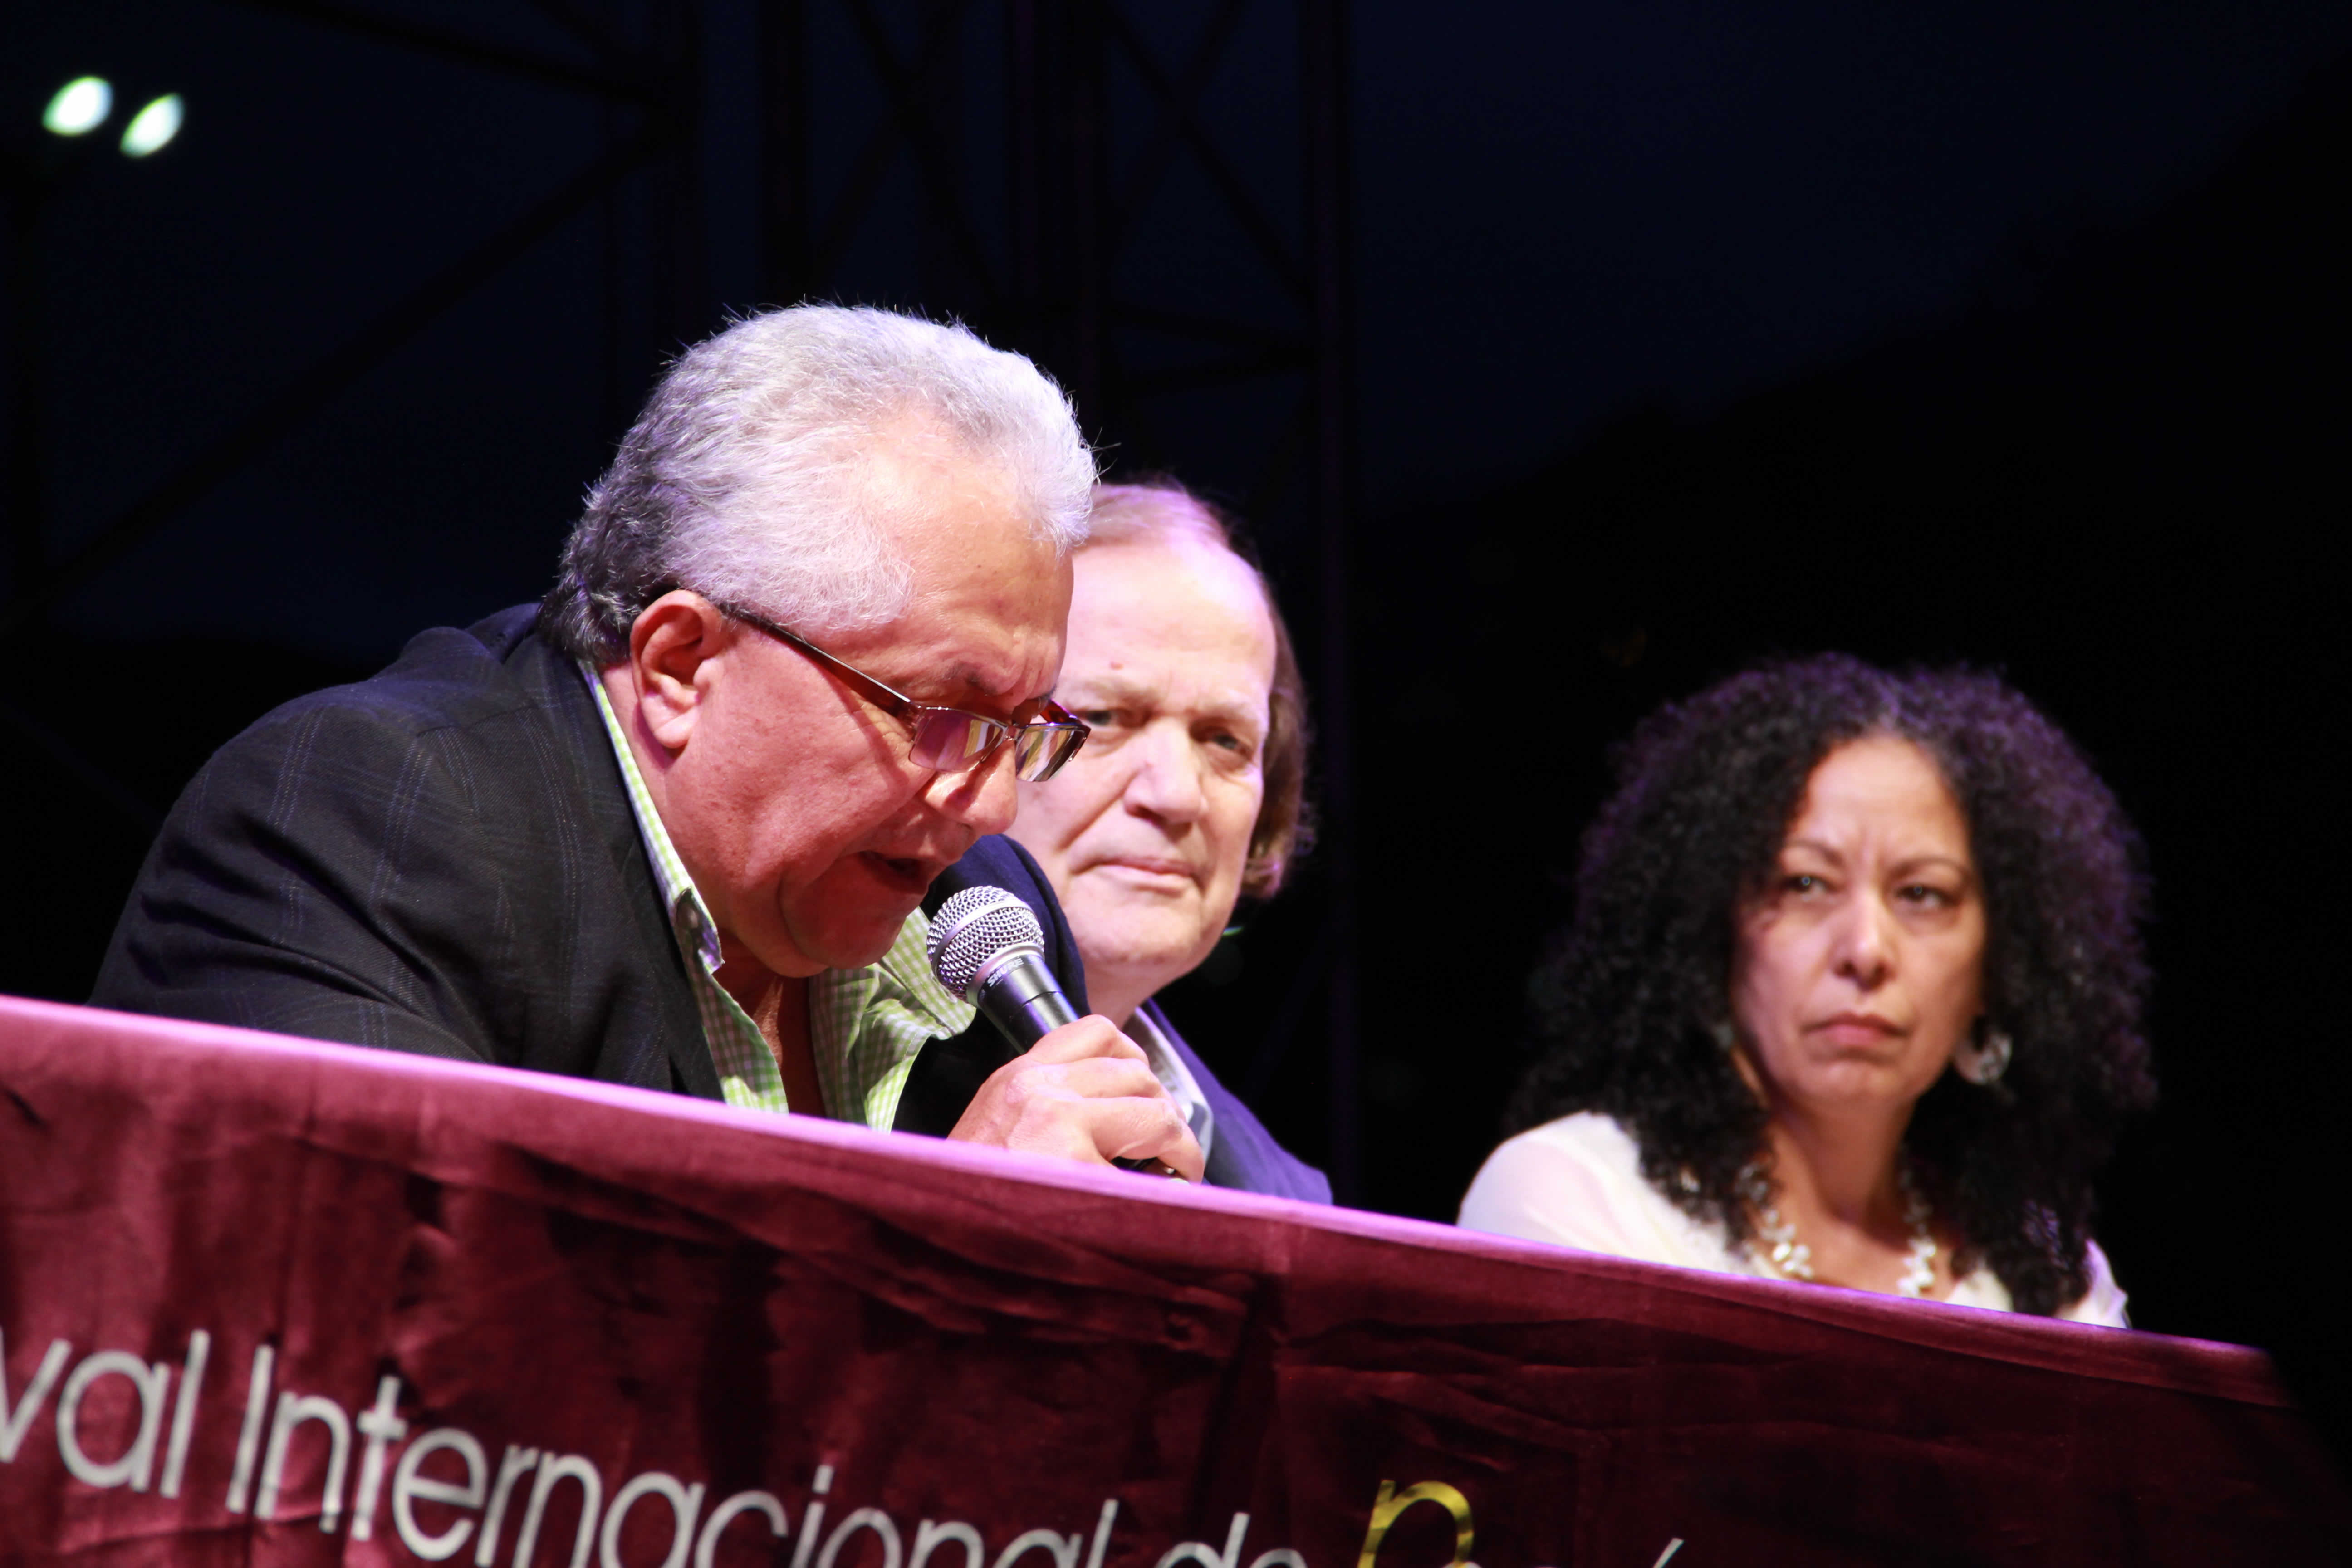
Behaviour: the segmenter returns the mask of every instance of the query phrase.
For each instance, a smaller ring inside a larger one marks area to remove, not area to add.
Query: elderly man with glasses
[[[1047,778],[1085,742],[1086,727],[1052,703],[1093,467],[1065,398],[1024,358],[992,350],[965,331],[878,311],[804,306],[744,320],[686,353],[664,377],[574,529],[551,595],[465,629],[425,632],[377,678],[289,703],[221,750],[177,803],[131,897],[92,998],[95,1004],[635,1084],[891,1128],[926,1045],[990,1027],[929,975],[922,899],[948,867],[1009,887],[1037,909],[1070,985],[1082,990],[1076,954],[1042,873],[999,833],[1013,819],[1016,779]],[[1099,1016],[1058,1028],[975,1088],[950,1135],[1088,1161],[1156,1162],[1197,1181],[1202,1154],[1140,1050]]]

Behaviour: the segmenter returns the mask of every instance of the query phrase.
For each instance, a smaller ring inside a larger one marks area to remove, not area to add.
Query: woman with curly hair
[[[2146,902],[2136,839],[2111,795],[2058,728],[1997,679],[1960,670],[1887,671],[1834,654],[1756,668],[1650,717],[1618,754],[1618,787],[1585,837],[1573,923],[1532,984],[1541,1052],[1510,1107],[1508,1131],[1464,1199],[1462,1225],[1641,1259],[2121,1325],[2125,1300],[2090,1235],[2094,1180],[2125,1120],[2154,1099],[2140,1014],[2147,980],[2137,931]]]

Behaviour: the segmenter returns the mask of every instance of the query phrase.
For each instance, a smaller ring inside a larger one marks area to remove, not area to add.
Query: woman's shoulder
[[[1538,1192],[1601,1200],[1629,1184],[1647,1189],[1640,1172],[1639,1145],[1619,1122],[1603,1113],[1586,1111],[1549,1121],[1508,1138],[1489,1154],[1465,1200],[1465,1215],[1474,1202],[1488,1202],[1499,1197],[1524,1197]]]
[[[2116,1327],[2130,1327],[2126,1309],[2127,1297],[2116,1279],[2107,1258],[2095,1241],[2087,1244],[2086,1266],[2090,1282],[2083,1296],[2059,1311],[2060,1318],[2079,1322]]]
[[[2089,1282],[2082,1297],[2059,1309],[2055,1316],[2062,1320],[2101,1326],[2129,1327],[2126,1293],[2118,1285],[2106,1257],[2095,1241],[2088,1244],[2086,1265]],[[1988,1267],[1981,1265],[1958,1280],[1948,1300],[1951,1304],[2002,1311],[2015,1311],[2014,1302],[2005,1284]]]
[[[1529,1158],[1574,1161],[1635,1173],[1639,1168],[1639,1144],[1615,1118],[1598,1111],[1581,1111],[1545,1122],[1506,1140],[1490,1157]]]
[[[1641,1172],[1639,1145],[1620,1123],[1604,1114],[1587,1111],[1549,1121],[1508,1139],[1491,1153],[1465,1195],[1458,1223],[1465,1228],[1538,1240],[1639,1260],[1736,1271],[1717,1231],[1681,1211],[1649,1184]]]

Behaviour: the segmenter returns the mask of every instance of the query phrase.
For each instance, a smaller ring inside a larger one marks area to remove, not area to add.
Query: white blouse
[[[1634,1260],[1764,1278],[1780,1278],[1760,1260],[1727,1245],[1720,1227],[1688,1215],[1651,1185],[1641,1173],[1638,1146],[1612,1117],[1583,1111],[1539,1126],[1506,1141],[1488,1157],[1463,1200],[1458,1223],[1465,1228],[1546,1242]],[[2125,1293],[2117,1287],[2105,1255],[2094,1243],[2089,1249],[2090,1285],[2084,1295],[2057,1314],[2075,1321],[2127,1327]],[[2013,1310],[2009,1291],[1990,1269],[1980,1267],[1957,1281],[1948,1300],[1953,1304],[1998,1310]]]

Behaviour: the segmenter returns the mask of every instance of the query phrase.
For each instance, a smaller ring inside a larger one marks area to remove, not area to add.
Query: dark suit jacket
[[[173,806],[134,886],[91,996],[96,1005],[717,1097],[719,1089],[678,952],[600,715],[575,664],[535,635],[536,606],[518,606],[467,630],[436,628],[415,637],[394,665],[364,683],[312,693],[272,712],[215,754]]]
[[[217,752],[175,804],[149,856],[118,925],[91,1000],[99,1005],[716,1097],[720,1090],[677,947],[600,714],[574,663],[536,636],[536,606],[520,605],[463,631],[440,627],[415,637],[394,664],[366,682],[310,694],[272,712]],[[1051,961],[1083,1006],[1083,965],[1051,890],[1034,863],[1009,841],[982,840],[967,862],[1040,910]],[[924,1071],[928,1050],[908,1092],[933,1117],[953,1103],[942,1133],[967,1103]],[[983,1020],[958,1042],[933,1042],[945,1064],[1003,1048]]]

